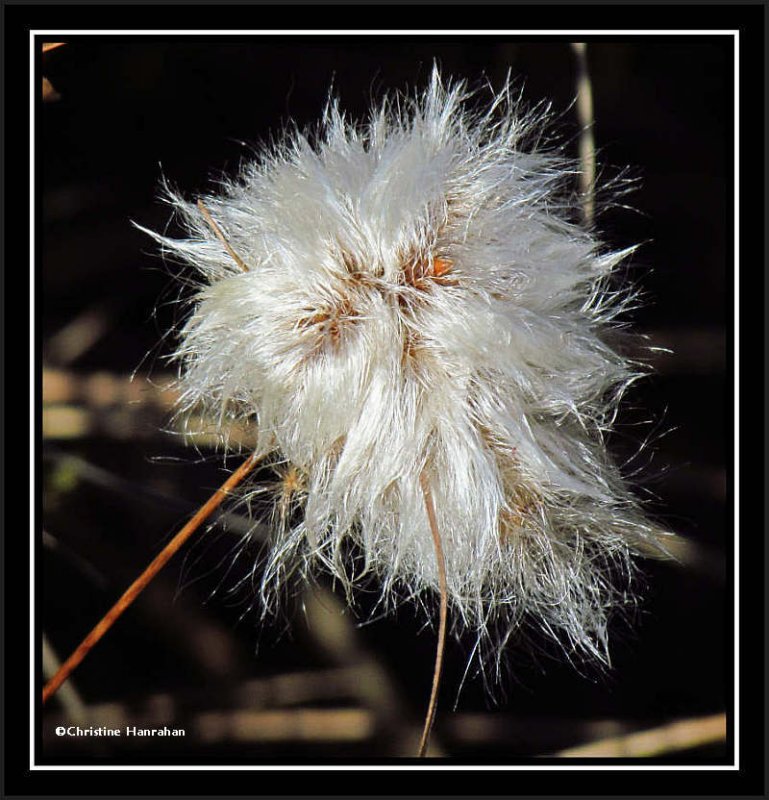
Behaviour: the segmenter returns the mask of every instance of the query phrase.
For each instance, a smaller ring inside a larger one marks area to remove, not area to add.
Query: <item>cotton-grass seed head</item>
[[[426,90],[412,97],[393,96],[355,124],[331,100],[316,132],[290,131],[199,205],[168,189],[166,198],[180,214],[189,238],[175,239],[153,234],[166,250],[195,268],[198,286],[174,356],[180,365],[181,411],[209,411],[224,442],[234,422],[251,425],[259,453],[282,465],[272,492],[274,532],[260,585],[266,608],[287,577],[325,570],[350,590],[363,575],[376,577],[385,606],[404,597],[427,598],[438,590],[438,569],[419,479],[424,470],[431,489],[445,552],[449,602],[456,630],[472,629],[483,643],[491,629],[510,633],[529,621],[561,642],[569,654],[583,652],[605,660],[607,615],[626,593],[616,583],[637,551],[658,551],[659,530],[643,516],[603,443],[624,388],[637,377],[637,369],[610,344],[609,334],[629,295],[611,287],[612,271],[632,250],[610,251],[577,223],[573,184],[576,167],[559,152],[529,144],[541,134],[543,121],[536,113],[524,113],[506,88],[480,113],[464,83],[444,84],[436,69]],[[245,490],[255,495],[266,489],[255,484]]]

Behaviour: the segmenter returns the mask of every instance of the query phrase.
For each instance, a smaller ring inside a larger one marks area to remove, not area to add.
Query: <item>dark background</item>
[[[156,230],[167,226],[170,210],[156,201],[161,174],[194,198],[293,118],[301,127],[317,120],[332,82],[348,113],[359,118],[384,91],[423,85],[436,58],[447,75],[500,86],[509,69],[527,104],[551,99],[565,147],[576,156],[575,59],[567,41],[449,38],[299,39],[203,40],[76,38],[43,56],[42,69],[60,98],[38,106],[37,128],[42,268],[44,541],[39,596],[44,634],[63,659],[186,518],[224,478],[222,455],[201,443],[198,451],[182,446],[161,395],[171,343],[162,338],[179,317],[173,272],[131,220]],[[678,565],[642,562],[644,601],[629,625],[618,622],[613,633],[613,669],[606,675],[510,647],[510,672],[492,705],[479,678],[470,677],[452,711],[471,641],[450,645],[435,737],[436,746],[456,759],[510,762],[614,735],[730,708],[731,618],[727,571],[730,544],[725,463],[730,442],[725,330],[731,307],[732,53],[730,38],[644,38],[589,43],[599,163],[608,179],[626,169],[637,178],[636,190],[602,213],[597,224],[607,244],[617,248],[643,242],[629,275],[645,293],[646,304],[632,315],[635,328],[674,353],[650,355],[656,373],[633,390],[613,444],[621,461],[650,441],[629,466],[652,515],[691,542]],[[56,738],[51,731],[73,713],[55,697],[44,711],[42,758],[52,763],[260,761],[388,757],[412,754],[433,674],[434,638],[409,608],[359,629],[325,585],[288,605],[283,619],[262,624],[246,593],[227,592],[248,569],[239,563],[227,574],[228,556],[244,523],[234,519],[227,530],[214,529],[168,567],[76,672],[72,680],[93,724],[186,726],[187,739],[158,741]],[[728,757],[727,744],[688,749],[677,758],[712,761]]]

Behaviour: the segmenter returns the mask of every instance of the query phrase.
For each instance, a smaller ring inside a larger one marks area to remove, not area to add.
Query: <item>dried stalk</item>
[[[189,521],[164,548],[125,592],[117,602],[97,624],[44,687],[42,699],[44,704],[59,688],[90,651],[170,559],[224,500],[229,496],[231,491],[251,472],[258,462],[256,455],[252,454],[216,491]]]
[[[439,627],[432,687],[429,703],[418,751],[419,758],[425,756],[437,710],[438,691],[440,686],[446,638],[448,595],[445,560],[441,537],[437,523],[431,490],[424,470],[420,477],[420,482],[435,549],[439,580],[440,596]]]

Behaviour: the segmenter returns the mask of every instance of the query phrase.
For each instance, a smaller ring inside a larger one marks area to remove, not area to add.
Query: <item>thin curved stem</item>
[[[64,663],[60,667],[44,687],[42,696],[43,704],[56,692],[97,643],[163,567],[201,525],[229,495],[231,491],[247,476],[260,460],[253,453],[217,490],[153,560],[91,631]]]
[[[439,580],[440,596],[439,626],[436,650],[436,656],[431,693],[418,752],[418,757],[425,757],[430,735],[436,717],[438,695],[441,679],[445,648],[447,623],[448,599],[447,581],[445,559],[442,542],[437,522],[431,489],[425,471],[420,474],[420,482],[435,549]]]

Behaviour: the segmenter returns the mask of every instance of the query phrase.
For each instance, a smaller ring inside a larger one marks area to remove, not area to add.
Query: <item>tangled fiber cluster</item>
[[[192,312],[179,335],[181,409],[213,413],[223,440],[234,421],[253,426],[260,456],[271,456],[279,477],[271,486],[253,483],[246,490],[253,498],[272,490],[274,534],[263,574],[262,592],[267,603],[288,577],[325,569],[350,589],[365,575],[376,577],[385,605],[405,597],[425,598],[439,589],[436,555],[420,484],[423,471],[431,489],[444,548],[450,606],[455,629],[513,631],[528,620],[559,640],[569,653],[586,652],[605,660],[607,612],[626,597],[617,576],[628,575],[632,553],[658,549],[658,531],[639,510],[602,441],[624,388],[637,376],[634,367],[606,341],[629,294],[609,288],[612,270],[631,251],[609,252],[575,221],[574,165],[557,153],[526,145],[542,132],[541,114],[523,113],[505,89],[481,112],[462,82],[445,85],[436,70],[423,94],[390,97],[361,124],[350,122],[331,101],[316,132],[291,131],[204,202],[239,264],[199,207],[169,189],[167,198],[180,214],[190,238],[155,237],[169,253],[192,265],[200,277]]]

